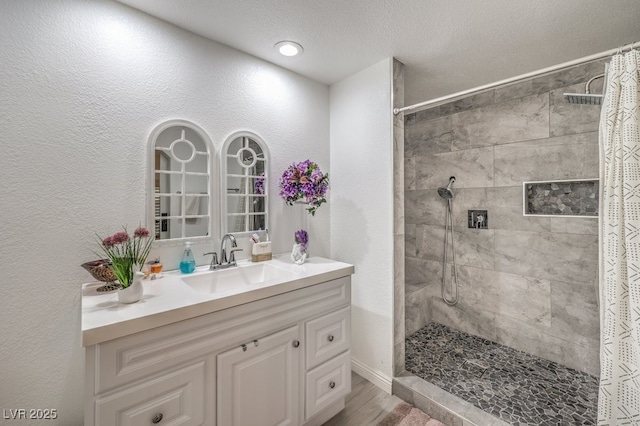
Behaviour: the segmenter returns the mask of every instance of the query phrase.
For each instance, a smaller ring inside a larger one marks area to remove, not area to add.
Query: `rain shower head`
[[[590,93],[590,84],[596,79],[604,77],[603,73],[592,78],[586,83],[585,88],[585,94],[575,93],[564,93],[565,102],[572,104],[585,105],[602,105],[603,94],[594,94]]]
[[[601,105],[602,101],[603,95],[597,94],[593,94],[585,93],[587,94],[569,93],[564,93],[565,102],[572,104],[585,105]]]
[[[441,187],[437,190],[440,197],[444,199],[453,199],[454,195],[452,190],[451,188],[456,179],[455,176],[451,176],[447,187]]]

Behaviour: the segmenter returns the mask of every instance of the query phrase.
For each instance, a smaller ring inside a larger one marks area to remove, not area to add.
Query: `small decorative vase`
[[[303,245],[298,243],[294,243],[292,250],[291,257],[291,259],[295,264],[300,265],[304,264],[308,256],[307,253],[306,249]]]
[[[133,281],[129,287],[118,290],[118,299],[120,303],[127,304],[138,302],[142,298],[143,292],[142,279],[144,276],[143,272],[134,272],[134,277]]]

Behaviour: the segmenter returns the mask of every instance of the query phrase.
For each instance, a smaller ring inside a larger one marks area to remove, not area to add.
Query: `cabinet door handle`
[[[332,389],[334,389],[336,385],[337,384],[333,381],[332,380],[329,384],[329,387]]]
[[[294,340],[292,343],[292,344],[294,348],[298,348],[300,344],[301,343],[297,340]]]
[[[156,414],[155,414],[151,421],[153,424],[157,424],[161,422],[163,418],[163,414],[162,413],[158,413]]]
[[[333,342],[334,338],[334,336],[330,334],[329,334],[327,338],[329,342]]]

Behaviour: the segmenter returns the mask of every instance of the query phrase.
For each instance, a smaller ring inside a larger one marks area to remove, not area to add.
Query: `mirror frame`
[[[208,209],[209,213],[208,234],[204,236],[184,237],[177,238],[156,240],[154,231],[154,246],[161,247],[183,245],[187,240],[196,243],[214,241],[217,237],[217,225],[218,221],[214,216],[220,212],[215,207],[215,202],[218,198],[216,191],[218,186],[215,181],[217,176],[213,169],[216,163],[216,151],[211,139],[205,130],[198,125],[190,121],[181,119],[172,119],[163,122],[156,126],[151,132],[148,140],[147,153],[147,174],[146,191],[147,195],[146,210],[147,227],[150,231],[155,229],[155,161],[156,141],[159,135],[165,130],[171,127],[185,127],[189,128],[199,135],[207,148],[208,156],[207,168],[209,185],[209,204]]]
[[[270,194],[271,178],[270,168],[271,166],[270,152],[266,143],[260,136],[253,132],[245,130],[241,130],[233,133],[228,136],[222,146],[219,154],[220,160],[220,218],[221,234],[231,233],[235,235],[250,235],[258,230],[234,232],[228,230],[227,192],[226,188],[227,184],[227,156],[229,147],[233,141],[240,137],[247,137],[253,140],[262,148],[266,164],[265,165],[265,228],[269,229],[270,226],[269,221],[270,214],[269,214],[271,198]]]

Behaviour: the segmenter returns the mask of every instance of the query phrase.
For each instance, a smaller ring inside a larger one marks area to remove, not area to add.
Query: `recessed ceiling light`
[[[295,42],[291,41],[280,41],[274,45],[274,48],[281,54],[285,56],[295,56],[303,54],[303,47],[299,44]]]

